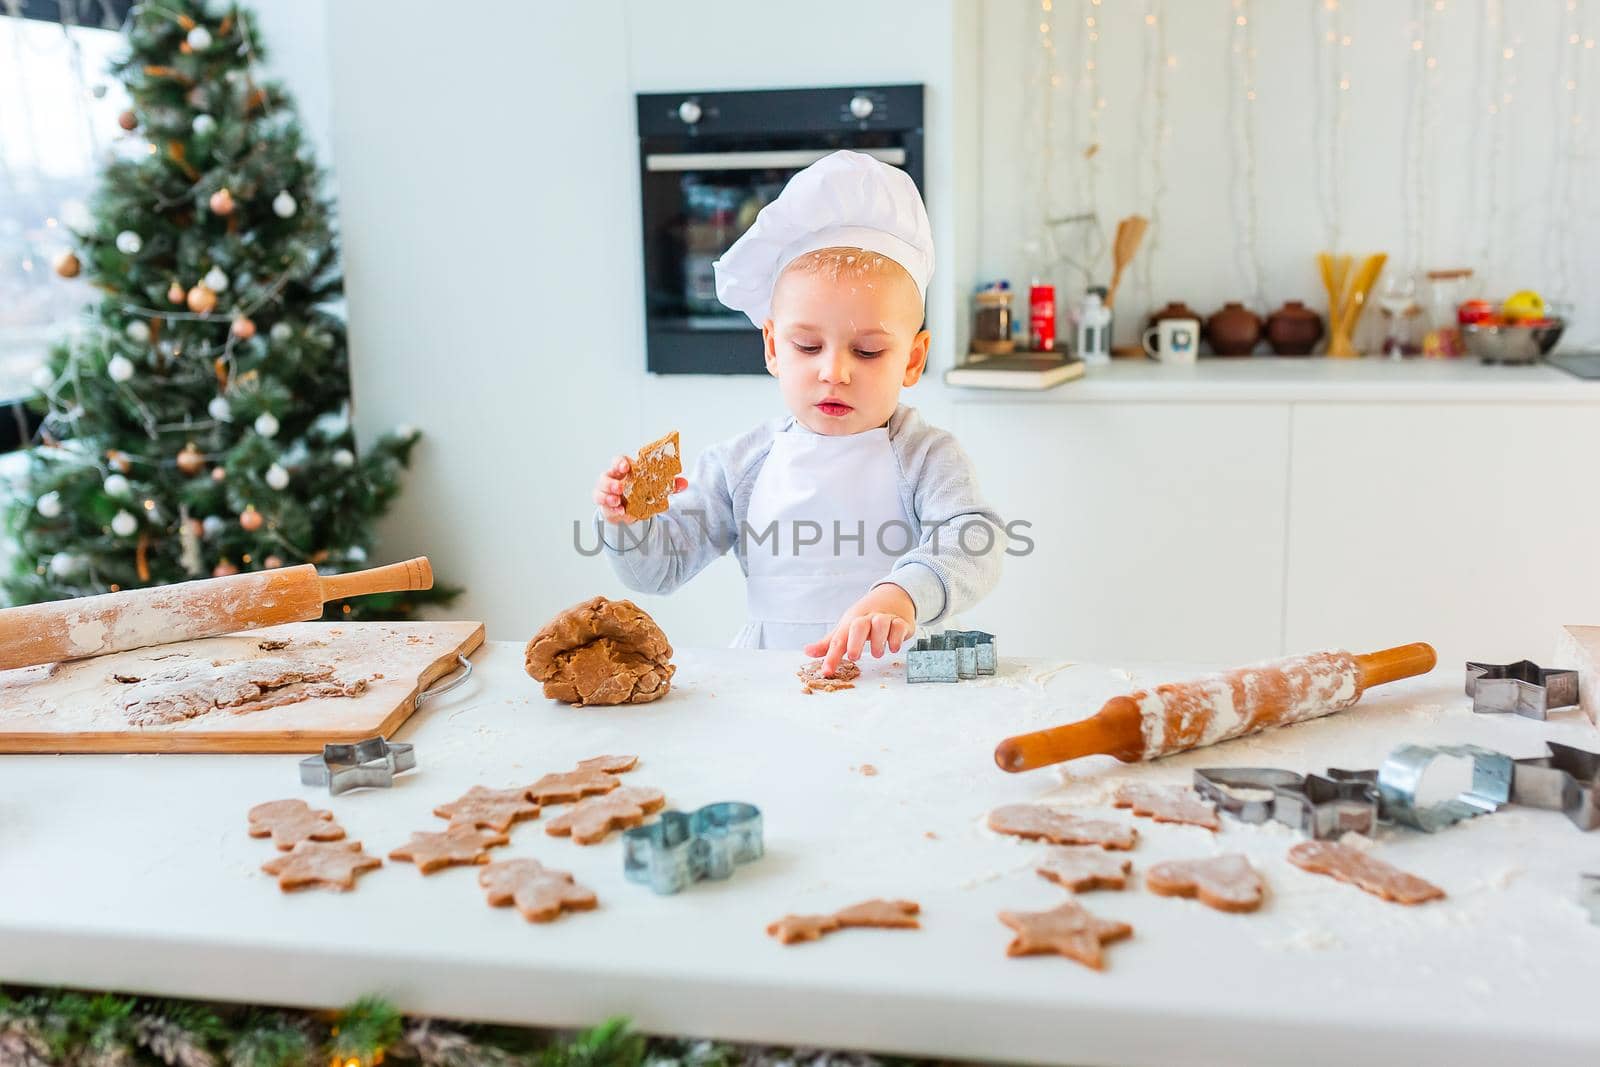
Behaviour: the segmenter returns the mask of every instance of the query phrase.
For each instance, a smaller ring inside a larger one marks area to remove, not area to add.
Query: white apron
[[[733,647],[799,649],[828,635],[845,611],[888,575],[895,561],[917,543],[899,494],[900,474],[885,427],[850,435],[819,435],[800,428],[777,433],[753,488],[746,520],[748,622],[733,641]],[[766,531],[775,522],[776,537]],[[835,550],[835,523],[840,534]]]

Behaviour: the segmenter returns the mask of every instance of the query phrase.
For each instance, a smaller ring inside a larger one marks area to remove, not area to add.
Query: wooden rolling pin
[[[324,577],[310,564],[0,610],[0,670],[102,655],[149,646],[216,636],[254,628],[321,618],[324,602],[360,595],[432,588],[433,578],[428,559],[421,558],[363,571]]]
[[[1427,643],[1416,643],[1362,655],[1335,650],[1297,656],[1115,697],[1088,719],[1006,739],[994,750],[997,764],[1009,773],[1030,770],[1092,754],[1108,754],[1126,762],[1149,760],[1278,726],[1332,714],[1354,705],[1365,690],[1374,685],[1428,673],[1436,664],[1435,650]]]

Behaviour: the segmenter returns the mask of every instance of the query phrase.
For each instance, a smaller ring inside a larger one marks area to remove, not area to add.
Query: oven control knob
[[[849,108],[852,115],[859,120],[866,120],[874,112],[874,103],[870,98],[864,95],[857,95],[852,97],[849,103]]]
[[[690,125],[697,123],[702,118],[702,107],[693,100],[685,100],[678,107],[677,114],[681,121]]]

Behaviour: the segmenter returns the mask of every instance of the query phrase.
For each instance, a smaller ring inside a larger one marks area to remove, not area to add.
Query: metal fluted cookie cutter
[[[996,673],[997,657],[994,635],[981,631],[946,631],[916,640],[906,653],[907,683],[953,682],[985,675]]]
[[[1393,749],[1375,776],[1383,818],[1431,833],[1466,819],[1493,812],[1510,800],[1513,762],[1508,755],[1471,745],[1433,747],[1410,744]],[[1421,788],[1429,770],[1440,757],[1464,758],[1472,761],[1471,785],[1456,796],[1440,801],[1420,801]],[[1366,780],[1372,772],[1333,772],[1329,775]]]
[[[1318,775],[1302,775],[1293,771],[1264,768],[1207,768],[1194,771],[1194,788],[1201,796],[1216,803],[1219,810],[1246,823],[1262,823],[1271,818],[1318,839],[1335,839],[1348,832],[1371,836],[1378,820],[1378,795],[1375,785],[1356,779],[1342,781]],[[1266,794],[1259,798],[1240,794],[1251,792]]]
[[[1545,720],[1550,711],[1577,705],[1579,700],[1579,684],[1577,670],[1543,668],[1528,660],[1500,665],[1470,661],[1466,662],[1465,693],[1473,698],[1473,711],[1480,713],[1513,713],[1540,720]]]
[[[1547,742],[1548,756],[1515,760],[1510,798],[1512,803],[1561,811],[1582,830],[1589,831],[1600,827],[1600,754],[1553,742]]]
[[[330,795],[336,796],[355,788],[372,787],[386,788],[392,786],[395,774],[416,768],[416,760],[413,746],[408,743],[389,743],[381,737],[375,737],[352,744],[325,744],[321,755],[312,756],[299,761],[301,784],[327,787]]]
[[[649,886],[657,894],[675,894],[698,880],[724,880],[731,876],[736,866],[762,858],[764,851],[762,812],[751,803],[723,802],[703,806],[691,813],[668,809],[657,822],[629,829],[624,832],[624,874],[628,880]]]

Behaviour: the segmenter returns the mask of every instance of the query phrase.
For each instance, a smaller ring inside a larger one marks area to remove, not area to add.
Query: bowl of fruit
[[[1565,319],[1554,314],[1539,294],[1529,289],[1514,293],[1498,306],[1487,300],[1468,300],[1458,307],[1458,319],[1467,350],[1486,363],[1534,363],[1551,350],[1559,340],[1565,327]]]

